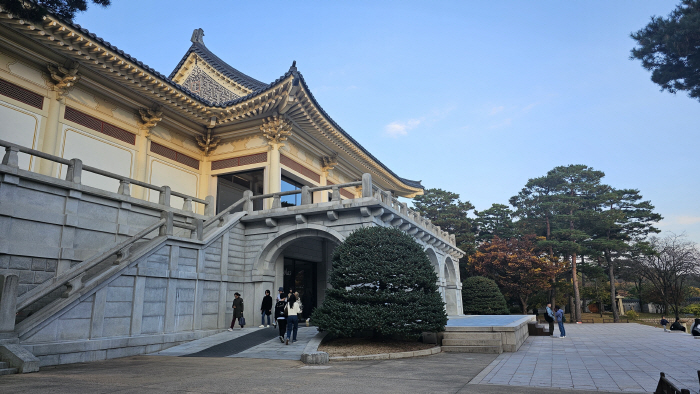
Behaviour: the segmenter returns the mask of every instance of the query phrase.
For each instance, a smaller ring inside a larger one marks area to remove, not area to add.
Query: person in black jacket
[[[670,330],[673,331],[679,331],[686,332],[686,328],[681,324],[679,318],[676,318],[675,322],[671,325]]]
[[[694,336],[700,336],[700,319],[696,318],[694,324],[691,329],[691,334]]]
[[[282,343],[284,343],[284,336],[286,332],[287,320],[286,321],[285,307],[287,298],[281,295],[275,306],[275,318],[278,325],[279,331],[279,338]]]
[[[270,290],[266,290],[265,295],[262,301],[261,308],[261,324],[259,328],[269,327],[270,323],[270,317],[272,310],[272,299],[270,295]],[[267,319],[267,325],[264,325],[265,316]]]

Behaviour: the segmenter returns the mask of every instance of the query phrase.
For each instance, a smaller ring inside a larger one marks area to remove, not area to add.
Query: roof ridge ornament
[[[289,70],[289,72],[296,72],[298,71],[296,65],[296,60],[294,60],[292,65]]]
[[[204,35],[204,32],[202,28],[199,28],[194,30],[191,38],[191,42],[194,44],[195,43],[199,43],[203,45],[204,45],[203,39]]]

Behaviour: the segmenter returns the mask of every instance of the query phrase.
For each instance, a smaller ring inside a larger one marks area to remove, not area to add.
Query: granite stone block
[[[14,256],[10,256],[9,269],[26,270],[30,270],[32,263],[32,257],[16,256],[12,255]]]

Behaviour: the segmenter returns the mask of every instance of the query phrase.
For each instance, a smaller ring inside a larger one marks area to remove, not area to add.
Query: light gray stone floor
[[[180,356],[195,353],[208,348],[242,336],[261,329],[256,327],[257,328],[235,328],[233,332],[227,331],[227,330],[220,333],[169,348],[149,355],[160,356]]]
[[[317,331],[316,327],[299,326],[297,338],[297,342],[287,345],[276,338],[236,354],[227,357],[248,358],[274,359],[283,360],[300,360],[302,352],[310,340],[316,335]],[[236,329],[232,332],[226,331],[204,338],[176,346],[150,355],[159,356],[181,356],[198,352],[213,346],[235,339],[262,328],[252,328]],[[275,328],[270,327],[261,329],[268,330],[278,330]]]
[[[686,388],[695,393],[700,389],[697,372],[700,368],[700,341],[685,333],[665,333],[663,329],[633,323],[625,324],[565,324],[567,338],[529,337],[517,353],[502,353],[469,384],[485,384],[609,391],[654,392],[662,371],[680,388]]]
[[[291,340],[289,345],[282,343],[277,338],[228,357],[247,358],[256,358],[286,360],[300,360],[302,352],[308,343],[318,332],[317,327],[303,327],[299,326],[297,337],[297,342],[292,343]]]

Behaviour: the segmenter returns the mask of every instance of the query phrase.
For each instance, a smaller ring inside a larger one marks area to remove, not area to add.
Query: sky
[[[114,0],[108,9],[93,5],[74,21],[167,76],[189,48],[193,29],[204,28],[206,46],[230,65],[261,81],[270,83],[286,72],[294,59],[316,99],[337,123],[399,176],[420,181],[428,188],[451,190],[483,211],[495,203],[507,204],[510,197],[518,193],[530,178],[539,177],[558,165],[584,164],[605,172],[604,182],[614,187],[638,189],[665,219],[658,225],[663,232],[686,233],[689,239],[700,243],[700,162],[697,151],[700,146],[700,103],[684,94],[663,93],[638,62],[628,59],[635,42],[628,35],[644,27],[652,15],[666,16],[675,8],[677,1],[646,0],[565,2],[549,1],[248,1]]]

